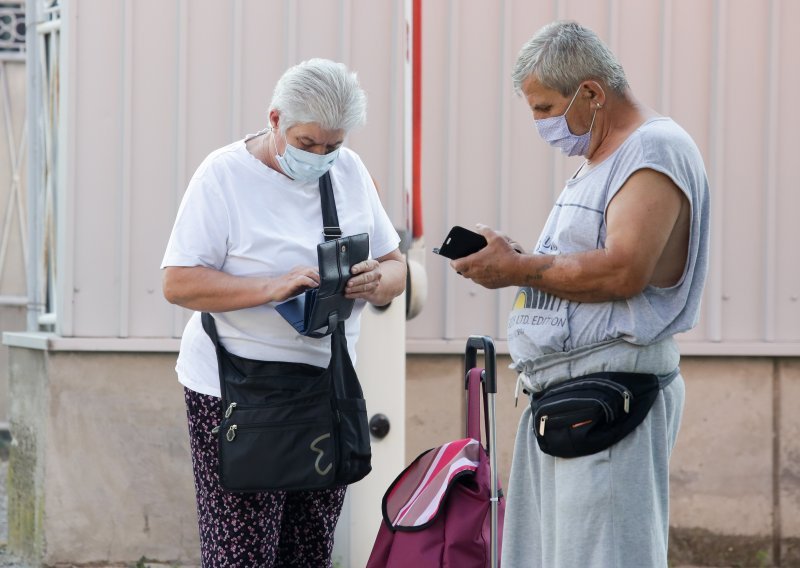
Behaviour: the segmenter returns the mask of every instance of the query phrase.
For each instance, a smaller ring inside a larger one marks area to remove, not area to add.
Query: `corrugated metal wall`
[[[60,335],[80,337],[179,337],[186,313],[168,306],[161,295],[159,266],[180,198],[195,168],[211,150],[266,126],[266,112],[275,82],[288,65],[314,56],[342,60],[357,72],[369,96],[368,125],[352,133],[348,144],[359,152],[388,199],[387,206],[396,224],[402,225],[403,66],[406,40],[403,4],[352,0],[263,1],[259,0],[73,0],[62,2],[63,57],[62,110],[63,116],[62,167],[59,218],[60,251],[58,328]]]
[[[519,49],[540,27],[554,19],[574,19],[596,30],[621,59],[635,95],[646,104],[675,119],[694,137],[704,156],[712,188],[713,238],[712,268],[699,327],[681,338],[684,353],[733,354],[800,354],[800,252],[800,225],[795,219],[800,203],[792,165],[799,148],[800,115],[791,107],[791,95],[800,84],[795,56],[800,50],[800,36],[790,27],[800,19],[800,3],[789,0],[552,0],[548,2],[455,0],[423,3],[423,179],[427,246],[437,246],[452,224],[471,226],[478,221],[499,228],[532,248],[561,184],[581,162],[563,158],[538,138],[526,104],[510,88],[510,72]],[[487,292],[456,276],[442,259],[429,256],[427,263],[431,285],[427,308],[408,327],[409,346],[414,351],[461,350],[464,337],[474,332],[504,339],[513,290]]]
[[[427,245],[436,246],[451,224],[488,223],[532,246],[561,184],[578,164],[557,154],[538,139],[525,104],[511,90],[509,75],[518,49],[539,27],[556,18],[574,18],[598,31],[620,57],[635,93],[647,104],[673,117],[693,135],[706,158],[713,198],[713,264],[699,327],[682,338],[685,352],[717,354],[800,354],[800,272],[795,244],[800,240],[800,224],[794,222],[800,199],[791,175],[800,119],[789,103],[799,79],[792,56],[800,50],[800,37],[789,28],[800,16],[800,4],[789,0],[574,0],[528,1],[443,0],[423,2],[423,195]],[[193,169],[211,149],[262,126],[273,83],[288,64],[314,55],[341,59],[357,70],[370,97],[369,125],[351,136],[350,145],[360,152],[385,193],[396,224],[403,224],[402,159],[403,62],[405,43],[403,3],[360,0],[259,1],[255,0],[71,0],[63,4],[66,35],[63,109],[68,117],[63,133],[68,169],[62,173],[61,245],[60,294],[59,332],[66,337],[167,337],[180,335],[185,315],[162,300],[158,266],[180,196]],[[407,327],[411,351],[461,349],[461,338],[473,333],[490,334],[502,342],[513,291],[487,292],[455,277],[442,259],[428,254],[429,298],[423,313]]]

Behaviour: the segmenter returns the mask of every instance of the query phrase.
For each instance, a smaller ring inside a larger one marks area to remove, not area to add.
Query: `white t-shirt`
[[[205,266],[238,276],[277,277],[300,265],[317,266],[316,245],[324,241],[322,215],[318,182],[294,181],[266,166],[246,150],[244,139],[212,152],[197,169],[183,197],[161,266]],[[330,357],[330,337],[317,339],[301,336],[269,303],[256,307],[214,314],[221,342],[232,354],[257,360],[307,363],[326,368]],[[400,240],[381,204],[373,181],[358,155],[343,147],[330,171],[340,226],[344,235],[369,233],[371,258],[379,258],[396,249]],[[176,369],[180,383],[199,393],[220,397],[218,369],[215,350],[200,321],[200,312],[195,312],[184,329]],[[348,346],[353,362],[360,326],[360,314],[366,302],[358,300],[346,325]]]

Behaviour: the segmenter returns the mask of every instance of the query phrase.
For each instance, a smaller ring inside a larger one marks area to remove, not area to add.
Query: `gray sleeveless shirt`
[[[630,347],[651,346],[669,339],[675,334],[691,329],[698,321],[701,297],[708,265],[709,217],[708,183],[702,157],[691,137],[670,118],[660,117],[646,121],[610,156],[586,174],[568,181],[549,216],[534,252],[547,255],[567,254],[604,248],[606,236],[606,210],[611,200],[632,174],[641,169],[651,169],[667,175],[685,195],[691,207],[690,239],[686,266],[678,283],[668,288],[646,287],[643,292],[627,300],[591,303],[570,302],[530,287],[520,288],[508,320],[508,342],[514,368],[521,372],[534,373],[538,363],[572,352],[577,355],[613,343],[622,343]]]

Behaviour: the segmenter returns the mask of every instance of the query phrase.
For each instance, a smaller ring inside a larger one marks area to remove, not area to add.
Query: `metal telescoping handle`
[[[483,392],[487,402],[489,427],[487,432],[490,466],[491,499],[490,504],[491,537],[490,542],[490,568],[497,568],[499,560],[498,555],[498,524],[499,494],[497,474],[496,437],[495,395],[497,391],[496,366],[496,358],[493,340],[487,336],[469,336],[465,356],[466,380],[469,381],[469,371],[477,366],[477,351],[482,350],[484,354]]]
[[[470,336],[467,342],[467,346],[465,356],[465,373],[469,373],[470,369],[477,367],[477,350],[483,350],[484,354],[484,366],[486,373],[484,384],[487,393],[497,393],[495,346],[492,339],[487,336]]]
[[[498,557],[498,518],[499,496],[497,473],[496,430],[495,424],[495,393],[487,393],[489,421],[492,425],[491,432],[487,433],[491,449],[489,457],[490,461],[491,505],[490,504],[491,516],[491,531],[490,556],[491,568],[497,568],[499,560]]]

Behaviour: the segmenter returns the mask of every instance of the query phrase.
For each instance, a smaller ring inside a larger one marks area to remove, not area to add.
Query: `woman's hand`
[[[349,299],[363,299],[377,306],[382,306],[387,304],[404,290],[405,286],[406,272],[405,260],[400,251],[396,249],[390,253],[378,259],[369,259],[352,266],[351,271],[352,276],[348,281],[344,293],[345,297]]]
[[[271,293],[270,301],[281,302],[293,297],[309,289],[318,287],[320,282],[320,278],[316,268],[307,266],[298,266],[293,268],[285,274],[278,277],[271,278],[268,287]]]
[[[351,267],[351,277],[346,284],[345,293],[345,297],[349,299],[364,299],[368,301],[373,294],[378,290],[382,277],[381,263],[373,259],[368,259]]]

